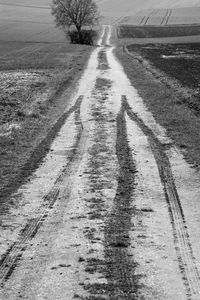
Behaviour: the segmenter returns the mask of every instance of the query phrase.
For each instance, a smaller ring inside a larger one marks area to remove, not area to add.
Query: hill
[[[51,15],[50,0],[34,0],[36,1],[28,0],[5,0],[0,0],[0,41],[12,41],[35,42],[59,42],[64,41],[64,36],[62,32],[55,27],[54,21]]]
[[[157,0],[99,0],[98,3],[100,10],[101,14],[104,16],[107,23],[111,23],[118,18],[122,18],[126,16],[131,16],[135,16],[135,19],[132,17],[132,21],[137,24],[139,19],[141,22],[141,15],[146,13],[146,15],[150,14],[151,12],[155,10],[159,12],[156,16],[160,20],[161,17],[166,14],[166,8],[170,9],[173,8],[175,18],[178,17],[178,22],[182,21],[180,18],[186,14],[192,16],[194,15],[194,20],[199,13],[197,13],[195,7],[200,7],[200,0],[167,0],[163,1]],[[185,7],[184,9],[174,10],[174,8],[179,8]],[[175,22],[175,19],[172,21]],[[189,20],[186,21],[189,22]]]

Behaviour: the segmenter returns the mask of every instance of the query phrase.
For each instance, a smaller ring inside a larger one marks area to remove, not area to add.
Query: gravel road
[[[199,253],[200,241],[197,230],[200,218],[200,205],[198,200],[199,182],[199,173],[185,162],[179,150],[173,146],[173,142],[168,138],[164,129],[156,123],[150,111],[147,110],[141,98],[126,76],[122,67],[113,54],[114,47],[110,43],[112,31],[111,26],[103,26],[102,35],[90,58],[88,65],[71,100],[71,107],[63,115],[59,132],[51,145],[51,149],[33,174],[12,196],[11,203],[2,216],[1,222],[0,251],[0,299],[46,299],[50,300],[93,299],[181,299],[200,299],[200,277],[199,273],[200,261]]]

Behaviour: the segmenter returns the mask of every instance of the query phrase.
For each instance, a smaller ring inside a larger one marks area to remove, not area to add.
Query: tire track
[[[19,174],[16,178],[15,183],[14,181],[10,187],[10,184],[9,184],[3,188],[0,192],[0,205],[2,205],[8,201],[11,194],[15,192],[25,181],[28,176],[29,176],[39,167],[40,163],[50,149],[50,147],[57,134],[63,125],[72,113],[80,106],[84,96],[80,96],[77,100],[75,104],[59,118],[55,125],[51,128],[44,140],[42,140],[40,144],[39,144],[31,155],[30,157],[19,172]]]
[[[162,26],[167,25],[168,22],[172,12],[171,9],[167,9],[166,12],[166,13],[163,18],[160,25],[164,25]]]
[[[122,20],[123,20],[124,16],[122,16],[114,20],[111,24],[112,26],[113,24],[113,26],[117,24]]]
[[[78,133],[76,137],[76,140],[68,156],[69,161],[67,165],[61,170],[60,174],[56,180],[53,187],[45,197],[43,197],[43,205],[39,209],[37,213],[37,218],[31,219],[29,222],[21,232],[19,239],[15,242],[13,244],[7,251],[3,256],[0,262],[0,285],[3,286],[5,281],[9,278],[23,254],[27,246],[27,242],[31,240],[35,235],[40,227],[47,217],[50,210],[54,205],[59,196],[62,180],[63,178],[70,169],[72,163],[75,158],[77,149],[81,139],[83,127],[80,117],[80,107],[84,96],[80,96],[72,107],[63,117],[66,121],[69,116],[73,113],[75,114],[75,124],[77,127]]]
[[[166,19],[166,21],[165,25],[168,25],[169,20],[172,14],[172,10],[170,8],[168,15]]]
[[[174,242],[178,260],[179,267],[186,290],[186,294],[188,299],[199,299],[200,295],[200,275],[196,265],[195,258],[193,254],[192,245],[191,245],[183,210],[181,204],[177,191],[168,157],[165,152],[166,148],[156,137],[150,128],[144,124],[144,123],[138,116],[131,108],[128,103],[126,96],[122,96],[122,105],[126,111],[129,117],[132,121],[136,122],[143,132],[148,138],[153,153],[157,164],[160,176],[164,189],[166,200],[168,205],[169,213],[172,225]]]
[[[117,133],[116,150],[119,166],[119,172],[117,192],[113,204],[113,208],[111,212],[108,216],[105,225],[105,273],[107,280],[107,285],[105,286],[109,299],[124,299],[131,300],[138,299],[138,277],[135,273],[136,264],[130,255],[129,249],[130,245],[130,238],[129,233],[133,225],[131,219],[134,212],[132,208],[132,197],[134,192],[135,176],[137,172],[135,164],[133,160],[131,150],[128,144],[125,116],[125,109],[122,107],[117,117]]]
[[[141,21],[139,25],[143,25],[141,26],[147,25],[148,22],[151,17],[157,14],[158,10],[153,10],[148,16],[144,16],[144,17]]]

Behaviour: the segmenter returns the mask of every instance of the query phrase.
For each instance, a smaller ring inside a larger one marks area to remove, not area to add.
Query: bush
[[[71,43],[76,44],[81,44],[92,45],[94,44],[94,40],[96,36],[97,36],[96,31],[92,30],[82,30],[81,32],[81,36],[79,36],[78,32],[75,30],[71,31],[70,31],[66,34],[69,36]]]

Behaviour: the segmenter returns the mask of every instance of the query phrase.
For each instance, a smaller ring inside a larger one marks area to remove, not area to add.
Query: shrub
[[[74,31],[70,31],[66,34],[69,36],[71,43],[76,44],[81,44],[92,45],[94,44],[94,40],[97,34],[96,35],[96,31],[92,30],[82,30],[80,35],[76,30],[72,30]]]

